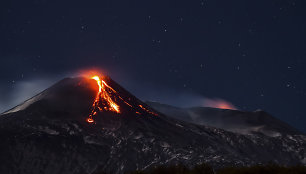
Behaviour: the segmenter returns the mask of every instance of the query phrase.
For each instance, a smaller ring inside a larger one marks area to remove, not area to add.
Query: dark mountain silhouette
[[[92,109],[99,89],[95,80],[84,78],[66,78],[20,105],[0,115],[0,173],[11,174],[42,174],[88,174],[98,171],[104,171],[112,173],[123,173],[128,171],[148,169],[156,165],[167,165],[179,163],[189,166],[205,162],[215,167],[232,166],[241,166],[272,162],[288,165],[293,164],[306,164],[306,137],[302,135],[288,135],[271,137],[260,134],[248,135],[243,135],[208,126],[189,123],[169,117],[151,108],[124,89],[108,77],[102,78],[109,87],[105,88],[106,94],[118,105],[120,113],[110,110],[111,105],[100,96],[96,106],[104,107],[100,110]],[[97,112],[93,117],[94,123],[88,123],[88,117],[93,110]]]
[[[226,109],[222,109],[205,107],[201,107],[181,108],[155,102],[146,101],[146,103],[155,109],[164,114],[184,121],[202,125],[206,125],[223,129],[233,132],[243,134],[256,134],[260,133],[269,136],[294,135],[299,135],[304,134],[291,126],[286,123],[282,121],[263,111],[259,110],[252,112],[243,111]]]

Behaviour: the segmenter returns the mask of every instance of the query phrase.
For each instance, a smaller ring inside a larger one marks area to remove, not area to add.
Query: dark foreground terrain
[[[306,172],[306,166],[291,166],[289,167],[281,166],[274,164],[263,165],[259,165],[248,167],[229,167],[215,170],[210,166],[206,164],[199,164],[201,165],[197,165],[192,168],[187,168],[186,166],[182,165],[163,166],[159,166],[150,170],[144,171],[136,171],[128,173],[129,174],[305,174]],[[97,174],[107,174],[102,172],[101,172],[99,173],[94,173]]]

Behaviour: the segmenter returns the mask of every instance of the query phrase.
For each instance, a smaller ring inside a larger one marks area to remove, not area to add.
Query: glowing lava
[[[107,84],[104,80],[101,80],[99,76],[95,75],[90,79],[94,79],[96,81],[99,88],[99,90],[94,102],[92,106],[92,109],[88,119],[87,118],[87,122],[92,123],[94,122],[93,117],[94,116],[100,111],[112,111],[118,113],[120,113],[119,107],[113,100],[110,95],[111,91],[112,93],[116,93],[116,91],[108,85]]]
[[[88,123],[93,123],[95,122],[94,117],[98,115],[98,113],[103,112],[113,112],[119,114],[119,113],[123,115],[127,112],[131,113],[135,113],[138,115],[147,115],[147,114],[151,115],[158,116],[158,114],[154,112],[146,106],[141,103],[137,100],[123,92],[121,96],[120,91],[120,89],[118,92],[109,85],[107,84],[106,77],[104,80],[102,76],[94,75],[98,73],[90,73],[91,75],[84,73],[84,77],[89,78],[95,80],[98,87],[98,91],[95,99],[91,107],[91,110],[87,120]]]

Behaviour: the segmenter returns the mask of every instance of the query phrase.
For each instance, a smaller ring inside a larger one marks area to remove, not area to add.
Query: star
[[[82,25],[81,28],[81,30],[85,30],[86,28],[86,26]]]

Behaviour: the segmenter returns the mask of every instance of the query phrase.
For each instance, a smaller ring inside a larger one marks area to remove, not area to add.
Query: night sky
[[[96,68],[100,69],[138,97],[144,100],[153,100],[178,106],[205,106],[205,101],[224,100],[229,102],[241,110],[253,111],[257,109],[264,110],[305,132],[306,128],[306,0],[220,0],[132,1],[102,0],[97,2],[91,1],[60,1],[56,2],[52,0],[2,0],[0,6],[0,112],[8,109],[65,77],[75,75],[78,71]]]

